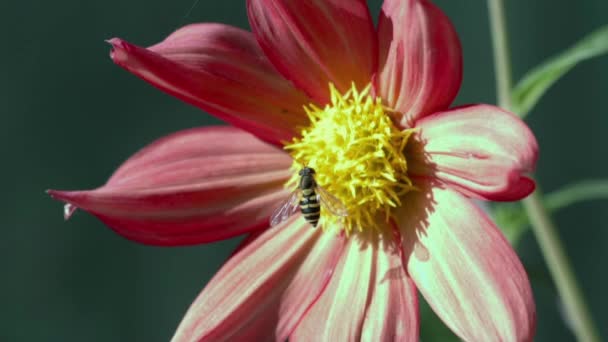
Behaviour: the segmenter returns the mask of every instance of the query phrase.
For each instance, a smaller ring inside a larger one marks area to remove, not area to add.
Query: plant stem
[[[507,28],[505,20],[503,0],[488,0],[488,5],[491,29],[492,41],[494,56],[494,63],[496,83],[497,99],[498,105],[503,108],[508,110],[512,107],[511,98],[512,81],[511,76],[511,72],[510,55],[507,32]]]
[[[524,207],[530,219],[531,225],[551,274],[564,305],[567,319],[571,320],[573,329],[578,341],[595,342],[600,340],[589,311],[575,277],[570,263],[564,251],[563,245],[559,238],[556,228],[543,204],[541,191],[538,189],[523,201]],[[510,59],[503,0],[488,0],[488,5],[494,54],[498,105],[505,109],[510,110],[512,106],[511,99],[511,88],[512,90]]]

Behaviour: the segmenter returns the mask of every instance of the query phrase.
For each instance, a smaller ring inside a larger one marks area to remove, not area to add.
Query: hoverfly
[[[295,213],[298,208],[299,208],[306,221],[316,228],[320,217],[321,203],[331,214],[343,217],[348,215],[347,209],[342,202],[317,184],[314,178],[315,170],[309,167],[304,167],[299,172],[300,180],[297,188],[288,198],[285,202],[278,207],[273,213],[270,220],[270,225],[274,226],[285,220]]]

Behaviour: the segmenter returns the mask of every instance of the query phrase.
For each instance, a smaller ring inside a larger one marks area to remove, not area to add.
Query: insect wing
[[[339,199],[332,195],[323,188],[317,185],[316,189],[317,195],[318,200],[323,204],[328,211],[334,215],[344,217],[348,215],[348,211],[344,205]]]
[[[274,226],[284,221],[296,212],[299,207],[300,192],[299,189],[291,194],[286,201],[281,204],[272,214],[270,220],[270,226]]]

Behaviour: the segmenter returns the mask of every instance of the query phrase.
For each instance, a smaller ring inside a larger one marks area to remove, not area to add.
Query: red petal
[[[209,341],[217,342],[226,341],[273,341],[278,318],[277,314],[281,297],[297,269],[320,236],[323,231],[313,229],[302,219],[292,219],[272,229],[268,230],[228,261],[209,283],[192,304],[178,328],[172,341],[196,341],[200,342]]]
[[[94,190],[69,192],[50,190],[51,196],[91,212],[123,236],[143,243],[163,245],[193,244],[227,238],[267,226],[269,215],[286,195],[283,189],[283,184],[289,176],[290,157],[271,145],[266,145],[249,134],[231,127],[207,127],[182,131],[156,141],[132,157],[121,166],[104,186]]]
[[[419,341],[419,322],[418,301],[416,288],[412,280],[404,270],[400,254],[395,248],[394,244],[383,244],[377,254],[375,270],[375,275],[372,281],[375,284],[370,304],[367,310],[366,316],[362,331],[361,341]]]
[[[404,200],[405,205],[395,214],[404,240],[404,253],[409,256],[408,271],[423,296],[438,315],[458,336],[467,341],[531,341],[535,331],[535,307],[529,281],[525,271],[516,254],[499,230],[480,209],[455,191],[435,187],[430,189],[422,184],[418,184],[422,191],[409,193]]]
[[[279,310],[279,319],[276,331],[276,341],[286,341],[304,316],[317,301],[325,290],[334,273],[336,267],[344,251],[345,241],[344,237],[337,237],[328,232],[324,234],[315,244],[306,260],[299,268],[297,272],[281,298],[281,304]]]
[[[297,125],[304,125],[308,122],[302,106],[311,102],[273,69],[259,48],[251,33],[229,26],[218,24],[195,24],[179,29],[162,42],[147,49],[136,46],[116,38],[109,40],[113,47],[111,55],[114,62],[155,86],[236,126],[251,132],[266,141],[278,144],[283,140],[290,140],[295,133]]]
[[[379,20],[378,34],[379,38],[379,74],[376,80],[376,86],[381,96],[389,106],[399,112],[397,120],[405,127],[411,127],[414,121],[418,118],[448,107],[455,97],[459,89],[462,77],[462,54],[460,44],[454,28],[442,11],[427,0],[385,0]]]
[[[307,308],[306,297],[317,298],[324,289],[341,254],[344,239],[312,228],[301,219],[292,219],[284,224],[265,232],[230,259],[212,280],[191,306],[175,335],[174,341],[263,341],[270,340],[285,341],[280,338],[293,322],[297,322]]]
[[[409,147],[410,172],[413,174],[431,176],[438,178],[452,187],[469,196],[497,201],[519,200],[534,191],[535,183],[524,175],[534,170],[538,154],[538,146],[533,134],[523,121],[514,115],[493,106],[485,105],[476,105],[455,109],[430,116],[418,121],[416,125],[420,130],[416,140]]]
[[[298,325],[289,340],[294,341],[359,341],[366,316],[366,311],[369,305],[369,298],[373,289],[375,272],[376,247],[369,244],[365,245],[362,241],[351,236],[348,241],[345,251],[327,288]]]
[[[324,104],[329,101],[329,92],[328,83],[332,82],[342,93],[350,88],[352,81],[361,89],[370,83],[372,75],[376,69],[377,42],[372,20],[366,2],[362,0],[343,1],[345,0],[313,1],[289,0],[285,1],[273,0],[248,0],[248,10],[250,23],[260,45],[270,60],[280,72],[319,103]]]

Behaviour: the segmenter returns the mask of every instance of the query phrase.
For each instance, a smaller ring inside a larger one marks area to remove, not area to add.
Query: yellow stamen
[[[370,86],[359,92],[354,85],[344,94],[340,94],[334,86],[330,84],[331,103],[321,109],[314,105],[305,106],[311,125],[302,131],[301,138],[296,138],[285,146],[294,159],[292,167],[294,173],[287,186],[295,187],[299,178],[298,171],[305,165],[314,169],[316,182],[340,200],[347,208],[348,216],[343,218],[332,215],[323,206],[319,225],[326,229],[335,226],[342,228],[348,234],[354,230],[379,229],[378,221],[384,221],[390,214],[391,209],[401,204],[400,197],[405,193],[415,188],[407,174],[407,163],[403,151],[408,140],[415,129],[398,130],[393,124],[389,115],[390,109],[384,106],[380,98],[374,98],[369,94]]]

